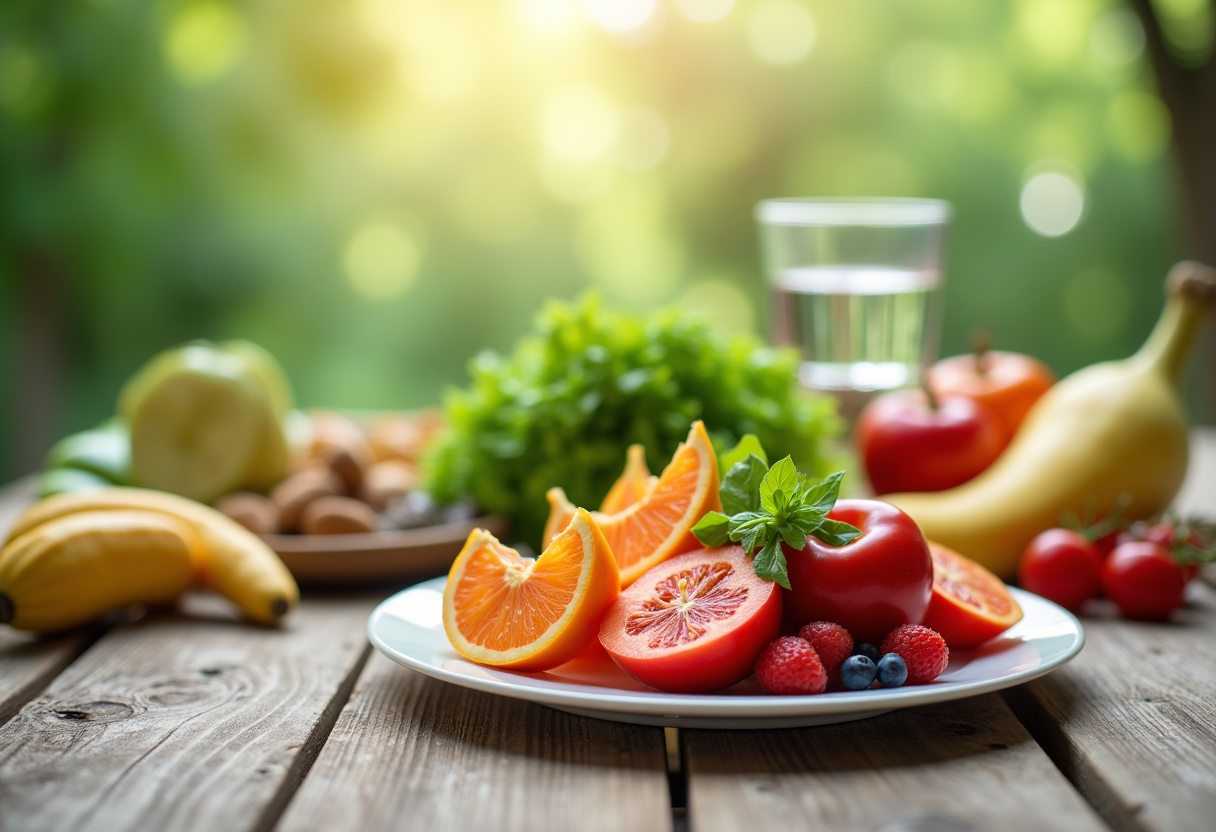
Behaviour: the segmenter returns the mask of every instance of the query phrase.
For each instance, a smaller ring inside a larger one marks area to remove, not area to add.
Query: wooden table
[[[1073,663],[1041,679],[1008,691],[832,726],[774,731],[679,730],[598,721],[448,685],[400,667],[368,647],[365,620],[375,604],[398,587],[351,595],[309,594],[282,630],[242,624],[222,600],[190,596],[177,613],[151,616],[41,641],[0,627],[0,831],[46,830],[442,830],[877,830],[1206,830],[1216,828],[1216,589],[1196,580],[1187,607],[1169,624],[1127,623],[1101,606],[1085,617],[1088,645]],[[1216,430],[1197,431],[1193,469],[1179,504],[1190,513],[1216,514]],[[29,497],[22,488],[0,493],[0,529]]]

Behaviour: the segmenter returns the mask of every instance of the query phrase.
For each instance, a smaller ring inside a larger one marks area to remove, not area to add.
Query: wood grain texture
[[[1216,591],[1199,581],[1191,583],[1188,607],[1175,613],[1171,623],[1139,623],[1119,619],[1108,605],[1088,606],[1084,623],[1088,642],[1079,657],[1060,671],[1008,692],[1006,698],[1035,737],[1111,825],[1120,830],[1210,830],[1216,823],[1216,648]]]
[[[135,624],[111,630],[0,731],[0,830],[233,830],[266,829],[273,823],[324,741],[366,657],[365,621],[375,601],[369,598],[308,600],[280,629],[259,628],[237,620],[229,604],[215,597],[187,596],[184,615],[151,616]]]
[[[97,638],[101,628],[92,628],[57,637],[43,638],[0,626],[0,724],[7,722],[21,707],[38,693]]]
[[[1098,818],[1021,726],[999,697],[992,694],[956,702],[907,710],[850,723],[779,731],[683,731],[685,764],[688,780],[688,819],[691,832],[750,829],[772,832],[816,830],[882,830],[940,830],[948,832],[1042,829],[1094,830],[1104,828]]]
[[[533,704],[482,693],[437,681],[402,667],[375,652],[315,765],[295,796],[276,832],[346,829],[374,832],[381,830],[589,830],[669,830],[672,824],[663,729],[625,725],[570,715]]]

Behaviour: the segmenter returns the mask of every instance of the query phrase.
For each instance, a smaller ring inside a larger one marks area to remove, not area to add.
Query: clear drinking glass
[[[800,199],[768,199],[756,205],[765,268],[772,293],[771,329],[774,342],[801,349],[800,380],[804,386],[824,391],[869,393],[917,383],[923,369],[936,358],[940,330],[944,237],[953,209],[947,201],[920,199]]]

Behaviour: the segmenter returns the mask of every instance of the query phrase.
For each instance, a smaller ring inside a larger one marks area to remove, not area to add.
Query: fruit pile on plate
[[[879,681],[878,663],[888,684],[927,683],[945,668],[949,648],[966,649],[998,636],[1021,618],[1021,610],[1003,583],[980,565],[927,541],[906,513],[874,500],[837,500],[839,474],[817,484],[800,479],[787,459],[769,467],[757,445],[740,461],[736,450],[723,455],[732,464],[724,478],[702,423],[697,422],[660,476],[652,478],[635,450],[598,513],[569,505],[560,489],[550,491],[551,514],[542,555],[526,559],[482,530],[473,531],[451,569],[444,594],[444,627],[451,644],[462,657],[489,666],[532,672],[553,669],[598,643],[627,674],[651,687],[668,692],[709,692],[729,687],[756,672],[759,677],[823,678],[824,685],[798,691],[809,694],[845,687],[842,674],[858,689],[857,661],[844,670],[857,645],[882,644],[885,649],[870,660],[876,671],[864,687]],[[832,625],[849,637],[848,650],[830,650],[804,634],[815,623]],[[796,692],[778,685],[773,692]]]
[[[437,507],[419,488],[422,455],[443,425],[439,411],[379,414],[361,422],[336,411],[295,409],[291,387],[279,363],[264,349],[246,340],[217,343],[197,341],[160,353],[138,371],[121,392],[116,416],[99,427],[67,437],[52,448],[39,483],[39,496],[131,485],[180,495],[214,507],[258,534],[352,534],[413,527],[469,519],[476,514],[470,504]]]

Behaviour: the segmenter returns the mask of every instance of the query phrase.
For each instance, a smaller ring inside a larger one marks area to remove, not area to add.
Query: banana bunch
[[[211,589],[231,600],[253,621],[272,625],[296,605],[299,592],[291,575],[277,555],[258,537],[210,507],[173,494],[133,488],[109,488],[87,492],[58,494],[35,503],[16,522],[0,553],[0,622],[35,632],[67,629],[131,603],[161,603],[173,600],[192,585]]]

